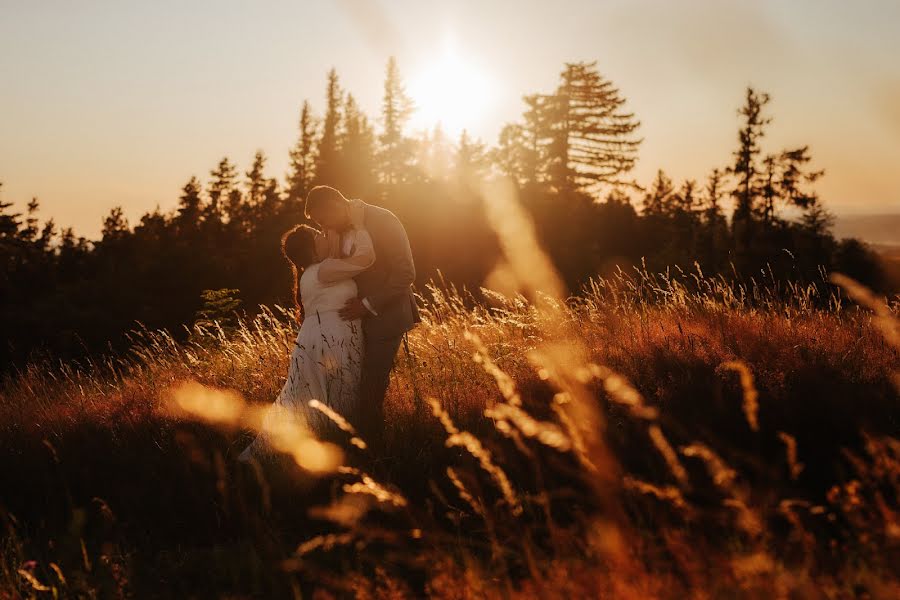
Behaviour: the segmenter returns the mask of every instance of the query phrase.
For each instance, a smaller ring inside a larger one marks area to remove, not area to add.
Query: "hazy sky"
[[[564,61],[593,60],[619,88],[641,121],[644,140],[635,176],[646,183],[660,166],[676,178],[703,177],[713,166],[724,166],[736,143],[737,115],[746,84],[751,84],[773,95],[769,149],[809,143],[817,166],[827,170],[818,190],[835,212],[900,211],[900,5],[897,0],[595,0],[430,2],[426,0],[261,1],[38,1],[0,0],[0,175],[2,199],[21,206],[34,195],[42,201],[43,213],[89,237],[98,233],[102,216],[119,204],[133,220],[154,206],[174,207],[182,184],[194,173],[202,178],[226,154],[244,171],[257,148],[269,154],[269,174],[283,177],[301,103],[307,97],[322,111],[326,70],[334,65],[344,85],[373,117],[378,112],[385,60],[393,54],[423,110],[415,126],[443,111],[452,130],[463,126],[492,144],[501,125],[521,115],[523,93],[551,90]],[[449,103],[441,91],[454,82],[469,82],[476,88]]]

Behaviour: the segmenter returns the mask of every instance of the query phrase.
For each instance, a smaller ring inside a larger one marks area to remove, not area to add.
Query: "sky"
[[[281,178],[287,172],[287,154],[296,137],[299,107],[306,98],[322,113],[326,72],[334,66],[344,86],[373,118],[379,111],[386,60],[393,54],[419,108],[410,130],[431,127],[438,117],[452,133],[464,129],[492,145],[502,125],[520,118],[523,94],[552,91],[564,61],[597,61],[599,70],[617,86],[642,124],[643,143],[634,176],[646,184],[660,167],[676,179],[703,178],[714,167],[725,167],[736,144],[737,112],[748,84],[770,94],[772,123],[763,147],[772,151],[809,143],[815,167],[827,170],[817,189],[828,207],[838,214],[900,212],[900,3],[895,0],[560,0],[466,0],[436,3],[428,0],[184,1],[0,0],[0,198],[21,208],[34,196],[41,200],[42,215],[89,237],[98,236],[104,214],[119,205],[133,222],[148,210],[174,208],[182,185],[194,174],[204,180],[221,157],[228,156],[245,171],[258,148],[269,156],[268,174]]]

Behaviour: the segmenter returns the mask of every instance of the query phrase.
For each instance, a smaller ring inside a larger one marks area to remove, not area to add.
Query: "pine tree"
[[[762,221],[770,226],[775,220],[775,206],[778,193],[777,185],[778,167],[777,157],[774,155],[767,155],[762,161],[760,177],[760,189],[761,211]]]
[[[538,113],[539,126],[545,129],[540,137],[549,137],[548,164],[550,180],[558,190],[590,191],[603,184],[619,183],[619,177],[633,169],[641,140],[633,137],[640,124],[633,114],[624,110],[625,101],[613,84],[598,73],[596,62],[567,63],[560,77],[560,85],[554,95],[545,97],[533,107]]]
[[[266,161],[267,160],[263,151],[259,150],[255,154],[251,169],[245,173],[246,178],[245,185],[247,189],[247,201],[251,210],[258,208],[263,203],[268,183],[264,173]]]
[[[674,208],[677,213],[692,215],[696,212],[700,205],[700,200],[697,194],[697,185],[695,180],[686,180],[675,197]]]
[[[733,164],[727,171],[734,178],[731,194],[734,204],[731,226],[734,251],[734,262],[738,270],[745,273],[762,267],[766,262],[766,257],[772,241],[769,236],[763,236],[760,225],[766,218],[766,195],[773,193],[766,189],[766,170],[774,174],[774,166],[759,160],[762,153],[760,141],[765,135],[765,128],[772,121],[762,113],[770,100],[769,94],[756,92],[751,86],[746,89],[745,104],[737,111],[743,121],[738,133],[739,147],[733,154]],[[771,228],[767,222],[766,229],[771,234]]]
[[[505,125],[500,132],[497,146],[490,151],[490,157],[499,172],[516,182],[520,186],[527,184],[528,170],[528,159],[529,149],[527,144],[525,128],[521,124],[511,123]]]
[[[811,233],[815,236],[827,236],[834,224],[835,218],[833,214],[818,203],[813,203],[806,208],[800,220],[801,226],[807,231]]]
[[[211,218],[207,220],[221,220],[221,216],[225,207],[222,205],[227,202],[233,191],[237,174],[236,168],[227,157],[224,157],[210,173],[212,178],[208,185],[208,190],[209,202],[207,206],[207,215]]]
[[[39,238],[35,241],[35,245],[40,252],[52,252],[52,247],[53,241],[56,236],[56,226],[54,221],[52,218],[47,220],[42,228]]]
[[[765,93],[757,93],[751,86],[746,89],[745,104],[738,112],[744,121],[739,133],[739,148],[733,153],[734,161],[728,172],[737,179],[732,195],[735,202],[733,221],[738,223],[751,220],[759,213],[759,200],[763,185],[761,178],[761,168],[758,163],[761,151],[760,140],[765,134],[765,128],[772,120],[763,116],[763,110],[770,101],[769,95]]]
[[[31,241],[38,235],[38,223],[37,214],[39,211],[39,203],[37,198],[32,198],[26,206],[26,213],[25,226],[20,233],[20,238]]]
[[[110,212],[104,220],[101,234],[103,243],[115,242],[120,240],[127,236],[130,232],[129,225],[121,206],[115,206]]]
[[[444,181],[448,178],[451,167],[453,151],[440,123],[434,127],[430,136],[425,135],[419,142],[419,156],[416,164],[430,181]]]
[[[560,170],[559,153],[554,154],[552,149],[559,144],[559,137],[554,137],[555,125],[558,118],[558,112],[553,95],[532,94],[524,97],[527,108],[523,114],[524,122],[524,161],[523,166],[526,182],[532,184],[545,183],[553,179],[553,174]]]
[[[815,191],[806,187],[811,185],[824,175],[824,170],[817,170],[813,171],[807,170],[806,166],[812,159],[807,145],[799,148],[783,151],[778,158],[779,167],[778,192],[779,197],[785,204],[802,209],[810,209],[818,205],[818,197]]]
[[[340,142],[341,154],[341,168],[344,191],[354,197],[369,195],[373,190],[375,182],[375,134],[366,116],[360,110],[352,94],[348,94],[346,100],[344,108],[344,120]]]
[[[380,161],[382,180],[388,184],[396,184],[405,178],[412,155],[412,144],[404,135],[404,129],[413,111],[413,102],[406,92],[395,58],[391,56],[387,62],[381,120],[383,131],[379,138],[381,145]]]
[[[176,222],[179,230],[184,231],[196,229],[200,223],[202,209],[201,184],[196,176],[192,176],[190,180],[183,186],[177,211]]]
[[[485,176],[488,166],[488,157],[484,144],[477,140],[471,140],[465,128],[461,134],[458,142],[454,159],[454,166],[457,178],[462,182],[472,184]]]
[[[326,98],[326,109],[321,137],[319,141],[315,163],[314,181],[318,184],[332,185],[340,188],[340,131],[342,115],[343,93],[336,70],[332,68],[327,75]]]
[[[283,201],[281,193],[279,189],[279,184],[277,178],[271,177],[266,180],[263,195],[262,202],[257,212],[264,218],[269,218],[276,217],[279,213],[284,201]]]
[[[699,210],[701,201],[698,194],[696,180],[686,180],[678,191],[673,197],[673,205],[672,226],[674,230],[674,237],[681,255],[686,261],[697,260],[701,223]]]
[[[523,122],[506,124],[500,133],[497,148],[491,151],[491,159],[500,172],[512,178],[521,186],[530,186],[546,183],[552,178],[552,174],[559,170],[558,152],[555,160],[552,150],[559,137],[554,137],[555,124],[558,116],[554,96],[542,94],[530,94],[522,97],[527,109],[522,114]]]
[[[725,174],[717,168],[712,170],[707,179],[701,206],[701,220],[702,230],[697,259],[708,269],[718,271],[724,268],[726,264],[728,245],[728,224],[722,208],[722,199],[725,194],[723,178]]]
[[[807,166],[811,159],[808,146],[787,150],[761,158],[762,152],[760,141],[765,135],[766,126],[773,120],[763,115],[764,110],[771,100],[770,96],[748,87],[746,91],[745,104],[738,112],[743,121],[739,134],[739,148],[733,154],[734,162],[727,172],[737,178],[732,193],[735,203],[732,225],[742,233],[739,237],[747,238],[750,229],[742,223],[758,220],[770,228],[779,219],[778,210],[781,205],[807,209],[818,203],[815,192],[805,187],[814,183],[825,172],[808,170]]]
[[[297,142],[290,152],[290,170],[287,177],[287,202],[292,203],[298,203],[303,201],[312,185],[315,167],[316,133],[317,125],[308,101],[304,101],[301,111],[299,126],[300,133]]]
[[[11,203],[0,201],[0,240],[5,240],[15,237],[19,230],[20,222],[18,218],[22,216],[18,213],[10,213],[6,211],[14,205]],[[0,190],[2,190],[3,183],[0,181]]]
[[[716,168],[711,171],[707,181],[705,199],[703,207],[703,216],[705,224],[711,224],[717,222],[724,222],[725,219],[721,203],[723,196],[723,173],[720,169]]]
[[[672,180],[660,169],[650,189],[644,196],[643,209],[643,215],[648,216],[670,216],[673,211],[673,204],[672,199],[675,192]]]

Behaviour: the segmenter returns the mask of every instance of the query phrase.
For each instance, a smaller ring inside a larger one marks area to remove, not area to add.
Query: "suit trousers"
[[[396,356],[405,333],[394,336],[373,338],[369,336],[365,336],[361,374],[359,416],[355,425],[369,448],[369,452],[381,453],[383,448],[385,424],[384,409],[384,402],[390,375]]]

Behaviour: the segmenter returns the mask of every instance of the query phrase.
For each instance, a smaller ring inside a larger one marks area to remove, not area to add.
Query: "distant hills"
[[[900,213],[889,213],[887,214],[852,215],[837,217],[834,229],[835,236],[839,238],[855,237],[871,244],[880,245],[900,245]]]
[[[885,291],[893,290],[895,294],[900,292],[900,213],[879,214],[844,216],[837,217],[834,229],[835,236],[839,238],[855,237],[867,243],[881,258],[883,285]]]

